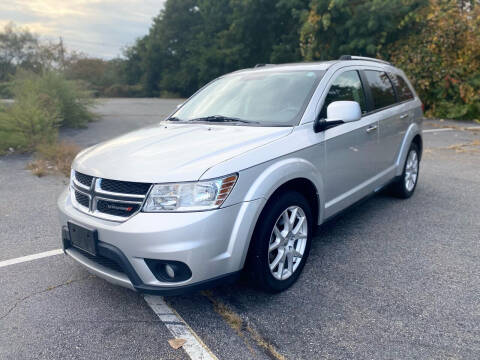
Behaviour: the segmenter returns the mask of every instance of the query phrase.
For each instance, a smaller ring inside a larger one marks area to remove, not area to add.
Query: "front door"
[[[373,190],[371,180],[378,173],[378,163],[375,155],[378,150],[378,122],[376,116],[363,116],[360,120],[340,125],[325,131],[325,150],[326,154],[323,178],[325,193],[325,216],[329,217],[358,200]],[[344,100],[355,101],[359,103],[363,114],[367,112],[365,93],[358,71],[354,70],[345,70],[334,77],[323,105],[320,116],[326,117],[326,108],[331,102]]]

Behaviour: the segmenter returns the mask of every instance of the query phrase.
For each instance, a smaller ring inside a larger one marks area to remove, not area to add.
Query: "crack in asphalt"
[[[76,279],[68,280],[67,282],[52,286],[37,292],[35,292],[24,297],[19,299],[15,300],[14,304],[1,316],[0,317],[0,321],[6,318],[18,305],[32,297],[45,293],[64,286],[70,285],[70,284],[90,279],[95,277],[93,275],[89,275],[89,276],[80,279]]]
[[[256,344],[267,356],[273,360],[286,360],[285,356],[279,352],[273,344],[258,331],[253,323],[249,319],[245,319],[240,315],[235,312],[222,301],[215,298],[212,291],[202,291],[202,295],[206,297],[212,304],[215,312],[217,312],[237,334],[242,340],[252,354],[255,355],[255,352],[249,343],[252,339]]]

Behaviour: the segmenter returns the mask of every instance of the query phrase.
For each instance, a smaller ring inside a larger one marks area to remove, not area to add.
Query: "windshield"
[[[227,122],[237,125],[280,126],[290,126],[297,125],[324,71],[261,71],[233,74],[217,79],[206,86],[185,103],[170,119],[177,121]]]

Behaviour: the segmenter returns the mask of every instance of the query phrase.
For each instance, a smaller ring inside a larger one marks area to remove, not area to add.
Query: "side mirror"
[[[336,101],[329,104],[327,108],[327,118],[323,119],[317,118],[314,124],[314,131],[319,132],[327,129],[344,123],[349,122],[360,120],[362,115],[360,106],[358,102],[352,101]]]

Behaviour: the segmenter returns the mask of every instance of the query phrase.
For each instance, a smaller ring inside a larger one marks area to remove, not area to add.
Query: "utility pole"
[[[64,71],[65,71],[65,50],[63,42],[63,39],[60,35],[59,42],[60,62],[61,70]]]

